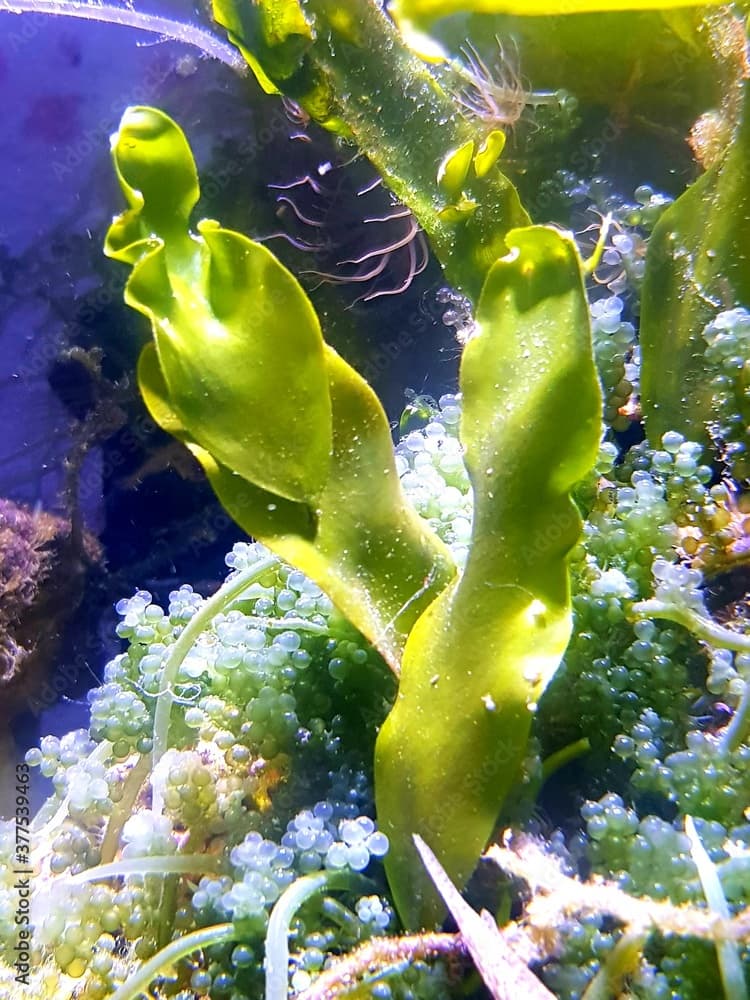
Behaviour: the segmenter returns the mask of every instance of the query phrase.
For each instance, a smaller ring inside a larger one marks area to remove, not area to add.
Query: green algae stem
[[[396,197],[411,209],[451,283],[476,301],[489,265],[506,252],[505,235],[510,229],[529,224],[514,185],[495,167],[478,178],[472,168],[459,198],[442,190],[438,182],[439,165],[454,151],[471,142],[480,147],[486,138],[486,129],[462,117],[455,96],[445,90],[423,62],[410,52],[387,17],[370,0],[303,0],[297,6],[308,26],[308,36],[296,45],[304,49],[293,72],[289,71],[288,49],[293,35],[285,35],[274,48],[257,40],[280,13],[279,0],[266,0],[252,10],[235,0],[214,0],[214,14],[262,71],[278,90],[299,103],[314,119],[346,139],[354,141],[362,153],[372,162]],[[458,211],[463,205],[472,205],[472,211]],[[275,55],[286,45],[283,58]]]

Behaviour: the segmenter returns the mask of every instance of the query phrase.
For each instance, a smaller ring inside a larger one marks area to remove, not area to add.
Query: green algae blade
[[[750,86],[745,81],[742,114],[733,139],[722,160],[710,168],[667,209],[654,228],[648,249],[641,305],[642,403],[649,439],[656,443],[667,430],[677,430],[694,440],[706,441],[706,425],[712,418],[713,400],[706,369],[703,330],[719,311],[750,303]],[[750,408],[746,405],[745,419],[750,418]]]
[[[334,444],[330,480],[315,512],[304,504],[286,500],[233,473],[192,439],[171,407],[153,344],[142,350],[138,373],[141,392],[151,415],[160,426],[186,444],[202,466],[222,506],[243,529],[316,580],[348,618],[374,643],[389,664],[398,671],[405,638],[419,615],[455,572],[449,554],[404,499],[398,483],[386,417],[371,388],[330,348],[328,357],[334,407]],[[352,435],[358,438],[358,448],[352,448]]]
[[[111,148],[118,176],[131,208],[111,226],[105,252],[134,265],[125,293],[126,301],[150,320],[161,367],[173,408],[199,444],[241,475],[291,500],[313,500],[325,482],[331,443],[330,404],[323,361],[324,344],[317,316],[299,283],[265,247],[208,221],[199,225],[197,234],[191,232],[187,222],[199,194],[192,155],[181,129],[162,112],[137,106],[126,111]]]
[[[465,569],[420,617],[406,642],[398,698],[379,736],[376,751],[376,795],[379,823],[392,842],[385,864],[398,910],[407,927],[432,926],[444,917],[444,907],[419,865],[411,837],[415,832],[429,842],[452,880],[461,888],[469,877],[491,833],[503,801],[517,777],[537,701],[564,653],[572,626],[567,556],[579,537],[582,522],[569,492],[594,464],[600,438],[602,400],[594,362],[580,259],[572,239],[544,226],[509,232],[510,253],[491,268],[479,301],[476,334],[468,341],[460,369],[464,400],[461,435],[475,498],[472,539]]]
[[[278,93],[278,89],[272,78],[285,79],[297,72],[305,51],[312,42],[312,31],[297,0],[258,0],[254,3],[237,4],[232,0],[212,0],[213,16],[228,32],[231,41],[237,46],[265,92]],[[245,38],[253,40],[252,48],[243,42]]]
[[[730,20],[729,7],[651,5],[636,10],[619,3],[595,3],[588,12],[575,3],[565,5],[565,11],[553,12],[554,4],[534,5],[522,2],[503,6],[503,12],[468,16],[460,13],[440,20],[434,15],[404,17],[399,22],[402,36],[412,50],[433,61],[444,62],[448,53],[460,59],[460,48],[467,30],[491,73],[494,62],[505,62],[493,39],[512,40],[520,56],[520,70],[536,91],[566,91],[574,94],[584,115],[588,106],[609,111],[598,135],[605,146],[627,142],[658,141],[659,132],[684,135],[702,112],[721,103],[726,92],[727,63],[715,55],[716,24]],[[567,163],[580,154],[573,133],[563,143],[571,142],[563,155]],[[648,123],[648,134],[640,140],[637,133]],[[404,11],[413,7],[404,1]],[[441,17],[449,11],[441,7]]]
[[[111,225],[105,252],[132,265],[133,272],[126,288],[126,301],[150,320],[155,340],[142,351],[138,372],[142,395],[155,421],[190,447],[203,466],[221,502],[242,528],[314,578],[397,672],[404,641],[415,619],[455,574],[449,552],[406,501],[398,480],[388,420],[378,398],[364,379],[323,341],[316,313],[296,278],[264,247],[211,221],[198,222],[196,234],[189,229],[189,216],[199,194],[190,147],[176,124],[154,109],[138,108],[127,111],[112,148],[116,169],[130,208]]]
[[[449,551],[421,520],[402,494],[395,466],[386,416],[370,387],[330,348],[328,363],[333,408],[334,438],[330,478],[316,505],[314,532],[307,531],[301,512],[234,476],[225,468],[208,462],[198,455],[224,508],[247,531],[313,578],[398,673],[404,642],[416,619],[455,574]]]

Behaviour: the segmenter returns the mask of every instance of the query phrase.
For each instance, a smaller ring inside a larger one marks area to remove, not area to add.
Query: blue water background
[[[90,266],[91,254],[98,255],[108,223],[122,201],[113,179],[109,158],[109,138],[128,104],[156,103],[178,117],[189,133],[199,161],[209,155],[211,143],[242,122],[216,121],[221,102],[212,103],[208,96],[235,93],[245,85],[226,65],[201,58],[197,49],[127,28],[47,15],[0,13],[0,404],[0,495],[61,513],[62,460],[68,451],[70,416],[47,382],[49,366],[62,345],[76,342],[72,302],[93,290],[97,304],[115,293]],[[91,454],[85,476],[84,510],[88,526],[95,532],[101,528],[99,452]],[[209,23],[204,16],[176,0],[149,5],[149,12]]]

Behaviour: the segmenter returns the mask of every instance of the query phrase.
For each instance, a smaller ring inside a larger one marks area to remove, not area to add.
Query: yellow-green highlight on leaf
[[[415,620],[456,572],[448,550],[407,502],[399,484],[388,421],[379,401],[365,380],[323,341],[317,316],[298,280],[262,245],[205,219],[191,232],[188,219],[199,192],[192,154],[181,130],[165,114],[144,107],[127,110],[113,144],[113,159],[129,208],[110,228],[105,251],[134,268],[126,287],[126,301],[150,320],[155,340],[142,351],[138,373],[143,398],[157,423],[184,442],[201,462],[223,505],[245,530],[314,578],[398,672],[404,641]]]
[[[303,55],[312,43],[313,32],[297,0],[258,0],[238,6],[230,0],[213,0],[214,18],[229,31],[231,41],[237,45],[266,92],[278,92],[272,79],[285,79],[296,73]],[[241,42],[246,35],[253,39],[253,52]]]
[[[139,389],[151,416],[160,427],[184,443],[202,465],[220,500],[224,500],[216,484],[220,481],[219,471],[228,478],[222,489],[232,500],[235,510],[229,512],[240,525],[251,517],[258,538],[284,533],[313,541],[317,526],[309,506],[288,500],[254,486],[216,462],[209,452],[197,444],[172,407],[167,386],[160,366],[154,343],[148,343],[141,352],[137,369]]]
[[[585,13],[603,13],[657,10],[703,6],[717,6],[726,0],[394,0],[389,8],[397,22],[420,21],[424,23],[446,16],[463,13],[494,14],[505,14],[529,16],[571,15]]]
[[[438,184],[450,197],[456,197],[460,194],[470,168],[475,148],[474,140],[469,140],[458,148],[448,153],[439,166],[437,177]]]
[[[448,205],[439,212],[439,216],[442,221],[452,226],[457,226],[468,221],[472,217],[479,207],[478,203],[472,199],[462,197],[457,203]]]
[[[474,167],[477,178],[481,178],[487,175],[502,153],[506,143],[506,135],[502,130],[493,129],[480,145],[474,159]]]
[[[612,213],[610,211],[602,217],[597,239],[591,254],[583,261],[584,273],[588,276],[592,276],[600,265],[605,252],[613,221]]]
[[[667,430],[677,430],[693,440],[706,441],[706,424],[716,415],[710,380],[706,378],[705,341],[701,332],[719,311],[750,304],[750,106],[750,82],[745,81],[741,118],[723,159],[709,169],[664,212],[655,227],[649,243],[642,296],[640,332],[642,363],[641,385],[643,410],[649,439],[656,443]],[[744,409],[745,422],[750,425],[750,403]]]
[[[460,887],[467,881],[490,835],[522,760],[536,703],[563,655],[572,628],[567,556],[579,537],[582,522],[569,492],[594,464],[600,438],[602,401],[594,362],[581,262],[572,238],[547,227],[529,227],[508,233],[509,253],[490,268],[477,309],[477,333],[466,345],[461,366],[461,386],[464,396],[461,435],[475,498],[474,524],[466,567],[421,616],[406,642],[398,698],[379,735],[376,751],[376,796],[379,822],[392,842],[385,866],[399,912],[408,927],[436,925],[444,915],[443,906],[419,867],[412,842],[414,832],[428,840],[453,881]]]
[[[599,137],[609,146],[632,134],[634,142],[651,141],[662,129],[686,134],[698,115],[722,101],[726,77],[712,49],[706,19],[727,19],[727,9],[699,7],[631,12],[613,9],[601,12],[554,17],[525,17],[521,15],[476,15],[471,24],[457,16],[439,25],[440,34],[455,56],[467,30],[472,28],[478,53],[489,67],[500,55],[495,46],[495,35],[518,46],[521,73],[535,91],[557,93],[564,90],[575,97],[582,111],[589,106],[608,111]],[[568,155],[575,154],[575,142]]]

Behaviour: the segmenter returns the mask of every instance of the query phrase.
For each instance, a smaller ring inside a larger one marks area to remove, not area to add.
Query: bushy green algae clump
[[[91,729],[44,740],[26,759],[54,782],[55,795],[37,821],[33,913],[36,955],[48,954],[65,974],[83,978],[82,997],[106,997],[142,963],[170,941],[206,928],[233,928],[231,936],[162,969],[162,989],[239,997],[264,995],[262,965],[269,914],[287,889],[309,875],[322,874],[321,890],[294,915],[290,940],[292,988],[301,993],[337,953],[398,929],[380,864],[389,844],[374,823],[370,758],[374,736],[394,694],[393,680],[377,654],[336,612],[318,586],[290,567],[275,562],[226,602],[217,602],[177,669],[168,748],[149,776],[148,763],[162,671],[185,627],[210,604],[186,586],[171,593],[165,610],[144,590],[119,603],[118,633],[129,646],[106,667],[103,687],[91,691]],[[748,744],[744,729],[730,742],[725,718],[710,715],[719,698],[727,711],[746,702],[745,654],[708,648],[678,624],[634,617],[636,602],[651,597],[707,615],[700,596],[701,571],[686,568],[678,556],[680,538],[692,537],[685,522],[723,526],[700,534],[702,545],[721,545],[727,497],[723,487],[711,487],[697,447],[672,434],[658,452],[639,445],[613,473],[613,448],[604,445],[595,474],[618,477],[596,491],[573,562],[575,629],[573,640],[538,714],[534,745],[589,738],[592,752],[580,763],[591,780],[616,780],[619,791],[583,804],[579,832],[553,841],[566,866],[586,864],[633,895],[701,906],[704,894],[683,822],[690,814],[735,909],[744,905],[750,827],[746,822]],[[425,427],[409,432],[395,450],[406,494],[461,561],[471,517],[471,496],[456,437],[460,398],[442,397]],[[607,914],[560,917],[558,950],[541,975],[558,997],[580,997],[607,960],[621,933]],[[718,976],[713,945],[705,942],[696,953],[657,934],[629,971],[632,984],[645,996],[665,997]],[[445,968],[417,963],[413,973],[395,973],[374,990],[374,996],[442,996],[452,991]],[[263,546],[238,543],[227,558],[231,580],[269,562]],[[528,757],[521,778],[533,790],[544,769],[537,750]],[[13,840],[7,824],[5,901],[11,913]],[[616,764],[618,757],[636,762],[626,785]],[[337,873],[337,894],[325,895],[326,879]],[[4,942],[12,948],[15,929],[8,921]]]

